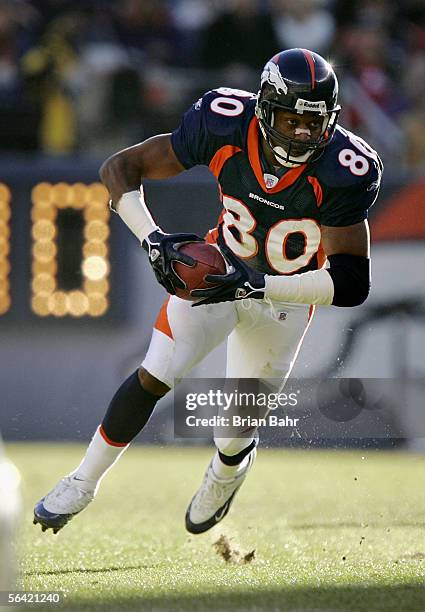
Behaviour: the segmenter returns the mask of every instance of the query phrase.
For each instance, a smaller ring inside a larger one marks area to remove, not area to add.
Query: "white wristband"
[[[276,301],[300,303],[306,304],[327,305],[331,305],[334,294],[334,286],[332,278],[325,268],[291,276],[277,276],[265,275],[265,297]]]
[[[142,243],[152,231],[159,229],[158,225],[154,221],[146,204],[144,198],[143,186],[141,186],[140,191],[136,190],[124,193],[121,197],[116,206],[116,211],[121,218],[140,241]]]

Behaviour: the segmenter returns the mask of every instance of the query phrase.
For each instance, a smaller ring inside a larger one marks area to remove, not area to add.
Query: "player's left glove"
[[[265,275],[247,266],[243,261],[236,257],[230,249],[221,247],[221,253],[226,260],[230,267],[229,271],[224,275],[206,275],[205,281],[216,284],[217,286],[205,289],[196,289],[191,291],[192,297],[198,297],[203,299],[192,304],[193,306],[245,299],[249,298],[260,299],[264,299],[265,287]]]

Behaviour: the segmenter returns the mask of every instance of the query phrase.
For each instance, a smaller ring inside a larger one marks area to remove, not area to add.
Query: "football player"
[[[165,394],[214,348],[227,338],[227,377],[284,380],[289,376],[316,304],[349,307],[361,304],[368,295],[370,284],[368,209],[378,196],[383,166],[376,152],[365,141],[338,125],[338,82],[332,66],[318,54],[304,49],[290,49],[276,54],[264,67],[258,94],[226,88],[209,91],[186,112],[179,127],[171,134],[159,135],[117,153],[104,163],[99,173],[111,196],[111,205],[145,248],[157,279],[169,293],[155,323],[151,343],[142,365],[118,389],[79,466],[36,504],[34,521],[56,532],[94,498],[101,479],[146,424],[159,398]],[[183,284],[173,269],[173,261],[193,265],[193,260],[177,249],[183,243],[202,239],[193,234],[166,234],[156,224],[144,196],[142,179],[166,179],[197,165],[207,165],[219,183],[223,209],[216,227],[208,232],[207,241],[218,246],[229,263],[228,273],[215,279],[217,286],[191,292],[198,300],[194,303],[177,298],[174,290]],[[231,438],[215,436],[216,452],[186,512],[186,528],[193,533],[202,533],[223,519],[254,461],[258,436],[253,428],[249,435]],[[277,316],[284,309],[285,317]]]

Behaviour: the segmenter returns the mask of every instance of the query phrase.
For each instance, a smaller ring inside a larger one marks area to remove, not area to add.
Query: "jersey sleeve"
[[[208,165],[216,152],[223,146],[227,144],[234,144],[239,145],[242,140],[242,131],[253,100],[254,95],[249,92],[222,88],[208,92],[194,104],[184,115],[180,125],[171,135],[171,141],[175,154],[186,170],[196,165]],[[236,92],[238,93],[231,98],[227,92]]]
[[[180,125],[171,135],[171,142],[175,153],[181,164],[187,169],[197,165],[208,165],[208,164],[214,153],[212,153],[212,142],[209,141],[207,123],[203,106],[204,98],[200,98],[184,115]]]
[[[377,153],[363,140],[350,132],[339,127],[339,132],[324,164],[323,171],[320,177],[323,189],[323,202],[320,209],[321,224],[331,226],[346,226],[356,224],[368,218],[368,210],[375,202],[379,194],[383,165]]]
[[[364,220],[368,217],[368,210],[374,203],[377,199],[380,187],[380,176],[374,179],[370,179],[366,182],[344,187],[330,188],[325,187],[324,192],[323,204],[321,208],[321,224],[331,226],[346,226],[358,223]]]

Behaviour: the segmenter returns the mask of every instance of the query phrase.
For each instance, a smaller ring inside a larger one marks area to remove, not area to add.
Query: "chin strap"
[[[293,156],[287,160],[288,153],[280,146],[273,147],[268,143],[271,148],[274,155],[279,164],[285,167],[292,168],[297,167],[302,164],[307,162],[309,158],[313,155],[314,151],[308,151],[304,155],[297,157]]]
[[[259,122],[259,126],[264,139],[267,145],[270,149],[274,156],[278,164],[284,167],[291,168],[297,167],[305,162],[313,155],[315,151],[307,151],[307,153],[299,157],[294,157],[288,158],[288,154],[283,147],[279,146],[273,147],[260,121]]]

